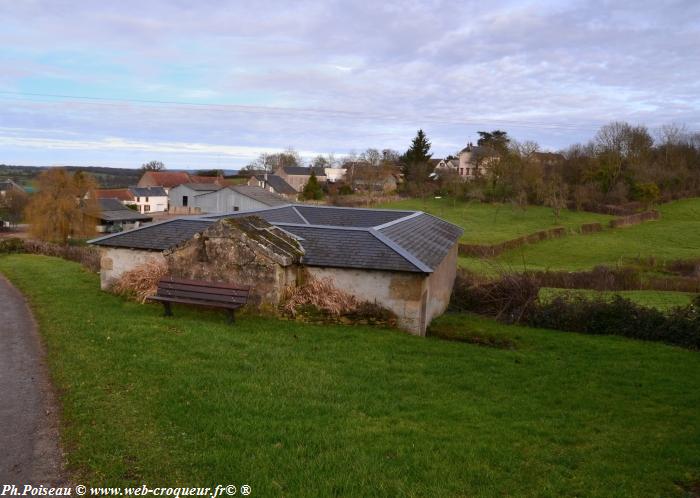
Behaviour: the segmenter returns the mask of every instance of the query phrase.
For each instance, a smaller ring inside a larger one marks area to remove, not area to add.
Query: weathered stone
[[[232,283],[251,286],[250,302],[256,305],[278,305],[286,286],[295,284],[296,270],[287,271],[287,268],[299,263],[303,250],[296,240],[285,232],[257,217],[246,217],[221,220],[183,244],[165,253],[166,260],[172,275],[179,277]]]

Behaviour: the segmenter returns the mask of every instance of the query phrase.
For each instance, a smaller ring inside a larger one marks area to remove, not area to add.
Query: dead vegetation
[[[164,263],[156,261],[148,261],[148,262],[138,266],[127,272],[122,275],[112,288],[113,292],[120,295],[133,298],[143,304],[149,297],[156,294],[158,281],[167,275],[168,269]]]

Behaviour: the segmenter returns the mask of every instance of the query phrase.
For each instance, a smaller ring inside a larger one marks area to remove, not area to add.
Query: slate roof
[[[367,230],[350,230],[339,228],[316,227],[300,225],[277,225],[299,238],[300,243],[306,252],[302,258],[303,263],[312,266],[320,266],[365,269],[378,269],[390,271],[399,271],[416,272],[416,267],[393,249],[388,246]]]
[[[191,238],[196,234],[201,232],[211,225],[211,220],[177,218],[124,232],[95,239],[88,242],[103,246],[161,251],[171,248]]]
[[[95,217],[99,217],[100,220],[107,221],[152,221],[153,217],[142,214],[123,205],[119,200],[112,198],[108,198],[104,199],[99,199],[98,202],[100,210],[100,213],[93,213]]]
[[[356,227],[372,227],[390,222],[412,214],[412,211],[404,211],[354,208],[326,207],[306,205],[297,205],[296,209],[311,225],[322,225]]]
[[[276,192],[281,194],[294,195],[298,193],[292,186],[281,177],[277,175],[268,174],[266,182]],[[256,178],[260,181],[265,181],[264,175],[257,175]]]
[[[168,196],[163,187],[159,186],[141,187],[133,186],[128,188],[133,196],[144,197],[155,197],[162,196]]]
[[[304,175],[311,176],[312,171],[318,176],[325,176],[325,171],[321,168],[314,168],[298,166],[286,166],[282,168],[286,174],[291,175]]]
[[[280,223],[305,224],[305,220],[300,216],[294,206],[289,205],[275,208],[248,211],[242,211],[230,213],[213,215],[206,215],[202,217],[203,219],[216,220],[224,218],[246,216],[254,215],[258,216],[272,224]]]
[[[348,208],[302,205],[288,205],[252,211],[176,219],[119,234],[105,236],[89,242],[99,245],[140,249],[162,250],[169,249],[187,240],[221,218],[257,216],[297,237],[305,252],[301,263],[314,266],[428,273],[434,271],[457,242],[462,233],[462,228],[422,212]]]

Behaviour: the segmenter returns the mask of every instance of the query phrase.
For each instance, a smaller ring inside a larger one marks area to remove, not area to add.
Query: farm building
[[[417,335],[424,335],[428,324],[448,307],[457,267],[457,244],[463,229],[423,212],[344,208],[303,205],[285,205],[245,213],[237,212],[228,214],[177,218],[120,234],[104,236],[89,242],[101,247],[101,285],[105,290],[124,273],[150,260],[165,261],[172,275],[186,278],[229,282],[251,286],[251,297],[256,304],[278,305],[286,287],[299,284],[305,272],[314,277],[330,279],[336,287],[363,300],[376,302],[396,314],[400,328]]]
[[[290,204],[287,200],[275,194],[257,186],[239,185],[235,186],[229,186],[213,192],[205,193],[195,196],[194,205],[200,209],[202,213],[221,213],[243,211],[249,211]]]

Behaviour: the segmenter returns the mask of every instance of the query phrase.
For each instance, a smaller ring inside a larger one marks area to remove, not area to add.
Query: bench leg
[[[227,309],[227,322],[230,326],[231,325],[235,324],[235,310],[231,309]]]
[[[164,316],[168,317],[173,315],[171,308],[171,303],[169,302],[163,302],[164,310]]]

